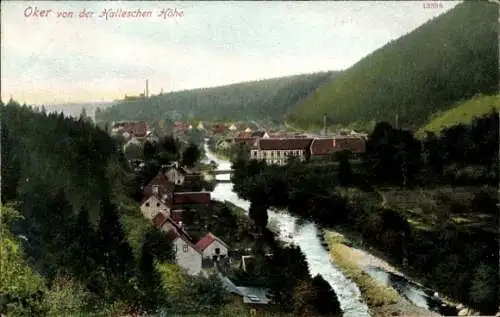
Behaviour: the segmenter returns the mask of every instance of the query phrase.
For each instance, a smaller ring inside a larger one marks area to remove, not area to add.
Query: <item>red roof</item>
[[[311,145],[311,155],[326,155],[330,153],[337,152],[345,150],[356,153],[360,153],[365,151],[365,142],[363,138],[357,137],[337,137],[335,138],[320,138],[314,139]]]
[[[256,140],[256,138],[235,138],[235,141],[240,144],[245,144],[252,147]]]
[[[212,127],[213,132],[216,133],[221,133],[225,131],[227,127],[224,125],[218,124],[214,124]]]
[[[159,229],[167,222],[167,217],[162,213],[160,212],[156,214],[156,215],[152,220],[153,226]]]
[[[313,139],[305,138],[266,138],[268,139],[260,138],[257,145],[260,150],[300,150],[307,149],[311,143]]]
[[[184,130],[188,129],[188,125],[187,123],[179,122],[175,122],[173,126],[174,129],[177,130]]]
[[[172,225],[173,229],[167,232],[167,236],[169,236],[175,240],[175,238],[180,236],[184,238],[184,240],[191,242],[191,238],[184,228],[180,226],[178,220],[177,222],[173,219],[170,217],[165,216],[164,214],[160,212],[152,219],[153,227],[154,225],[157,229],[161,229],[165,223],[169,222]]]
[[[325,155],[330,153],[333,152],[336,146],[336,140],[333,138],[323,138],[325,139],[317,138],[319,139],[314,139],[311,144],[311,155]]]
[[[147,123],[145,122],[134,122],[130,123],[126,123],[122,125],[123,129],[123,131],[125,131],[129,133],[138,137],[144,137],[149,129]]]
[[[247,139],[252,138],[252,132],[240,132],[239,134],[238,132],[237,138],[242,139]]]
[[[215,241],[217,240],[221,243],[225,245],[225,243],[210,232],[197,242],[195,246],[199,251],[203,251]]]
[[[177,239],[178,238],[182,239],[185,242],[190,246],[196,251],[201,254],[201,251],[197,249],[195,245],[191,242],[191,239],[187,233],[187,232],[178,227],[177,225],[173,223],[174,227],[173,229],[166,233],[166,237],[167,241],[171,243]]]
[[[366,143],[364,139],[360,137],[343,137],[345,138],[341,138],[337,139],[337,146],[336,150],[339,151],[346,150],[355,153],[361,153],[365,152],[365,149]]]
[[[211,200],[211,197],[210,192],[178,192],[173,194],[173,204],[176,205],[205,205],[210,204]]]
[[[175,185],[169,181],[167,177],[160,171],[155,178],[154,178],[147,184],[143,190],[143,195],[146,197],[153,195],[153,185],[158,185],[159,189],[159,195],[162,196],[166,194],[168,194],[170,197],[173,191],[174,191]]]

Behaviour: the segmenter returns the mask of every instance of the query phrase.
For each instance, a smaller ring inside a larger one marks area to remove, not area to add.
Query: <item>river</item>
[[[274,223],[279,229],[281,240],[294,243],[300,247],[306,258],[311,276],[312,275],[320,274],[331,286],[336,293],[345,317],[361,317],[370,316],[369,310],[366,304],[362,300],[360,291],[356,284],[349,279],[330,261],[328,252],[322,245],[320,240],[317,235],[318,230],[314,223],[303,221],[299,222],[297,218],[284,212],[280,212],[269,210],[268,213],[270,222]],[[233,189],[233,183],[218,183],[212,193],[213,199],[221,201],[228,201],[245,210],[248,211],[250,203],[246,200],[240,199]],[[226,160],[222,160],[213,155],[205,144],[206,159],[215,161],[218,165],[217,170],[231,170],[231,163]],[[230,174],[217,175],[215,179],[226,180],[230,180]]]
[[[370,316],[368,307],[362,300],[359,289],[356,284],[347,278],[330,260],[328,252],[318,237],[318,229],[314,223],[301,220],[285,212],[278,212],[274,210],[268,210],[269,221],[275,224],[279,229],[281,240],[294,243],[300,247],[306,258],[311,275],[321,274],[325,280],[329,283],[337,295],[345,317],[357,317]],[[446,305],[440,298],[433,296],[435,292],[421,285],[416,284],[405,277],[374,267],[369,267],[364,270],[379,282],[394,289],[403,297],[416,306],[444,315],[455,315],[459,312],[454,307]],[[231,182],[217,184],[212,194],[213,198],[220,201],[228,201],[248,211],[250,203],[240,198],[233,190],[233,186]],[[208,161],[213,160],[218,164],[217,170],[230,170],[232,165],[229,161],[220,159],[208,150],[207,144],[205,148]],[[217,180],[230,181],[230,174],[216,175]]]

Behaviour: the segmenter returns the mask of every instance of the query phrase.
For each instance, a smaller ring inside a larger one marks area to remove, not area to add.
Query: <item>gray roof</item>
[[[241,296],[245,296],[245,294],[241,292],[235,284],[228,278],[219,273],[218,276],[219,278],[222,282],[225,288],[230,292]]]
[[[232,293],[243,297],[243,302],[246,304],[268,304],[272,301],[269,296],[269,290],[265,288],[251,287],[236,286],[229,278],[224,276],[220,273],[218,273],[218,276],[227,290]]]
[[[246,304],[268,304],[272,301],[269,297],[269,290],[265,288],[249,287],[245,287],[239,286],[241,287],[237,287],[237,288],[240,292],[244,294],[243,301]],[[253,300],[249,298],[254,297],[254,300]]]

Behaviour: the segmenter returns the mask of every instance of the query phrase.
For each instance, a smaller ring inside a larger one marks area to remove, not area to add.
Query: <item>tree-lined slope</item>
[[[217,120],[228,118],[232,120],[243,119],[261,119],[265,118],[282,119],[285,112],[321,85],[331,80],[336,72],[322,72],[320,73],[308,74],[249,82],[235,84],[212,88],[206,88],[182,91],[152,96],[146,105],[144,99],[118,101],[115,105],[107,109],[96,111],[96,119],[105,121],[122,120],[151,120],[164,119],[170,111],[175,111],[185,116],[194,115],[202,116],[206,120]]]
[[[375,121],[387,121],[395,124],[397,114],[399,118],[399,125],[403,127],[419,127],[427,122],[430,116],[437,111],[446,110],[458,101],[468,99],[479,93],[492,94],[498,90],[498,4],[486,2],[464,2],[438,17],[426,23],[410,33],[388,44],[372,53],[338,76],[335,81],[325,85],[305,100],[287,118],[296,125],[304,128],[321,125],[323,113],[328,113],[331,124],[353,125],[364,126]]]

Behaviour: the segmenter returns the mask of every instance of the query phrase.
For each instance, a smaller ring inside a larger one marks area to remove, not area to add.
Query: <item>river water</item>
[[[331,286],[336,293],[345,317],[366,317],[370,316],[369,310],[367,306],[362,300],[359,289],[356,284],[347,278],[329,259],[329,255],[327,251],[322,245],[320,240],[317,235],[318,230],[314,223],[303,221],[299,222],[297,218],[286,213],[268,210],[269,222],[275,224],[279,229],[281,240],[294,243],[300,247],[306,258],[311,275],[320,274]],[[232,183],[218,183],[212,193],[213,199],[221,201],[228,201],[241,208],[248,211],[250,204],[248,201],[239,198],[234,192]],[[226,160],[222,160],[214,156],[205,144],[206,159],[215,161],[218,165],[217,170],[231,170],[231,163]],[[215,179],[226,180],[230,180],[230,175],[217,175]]]

